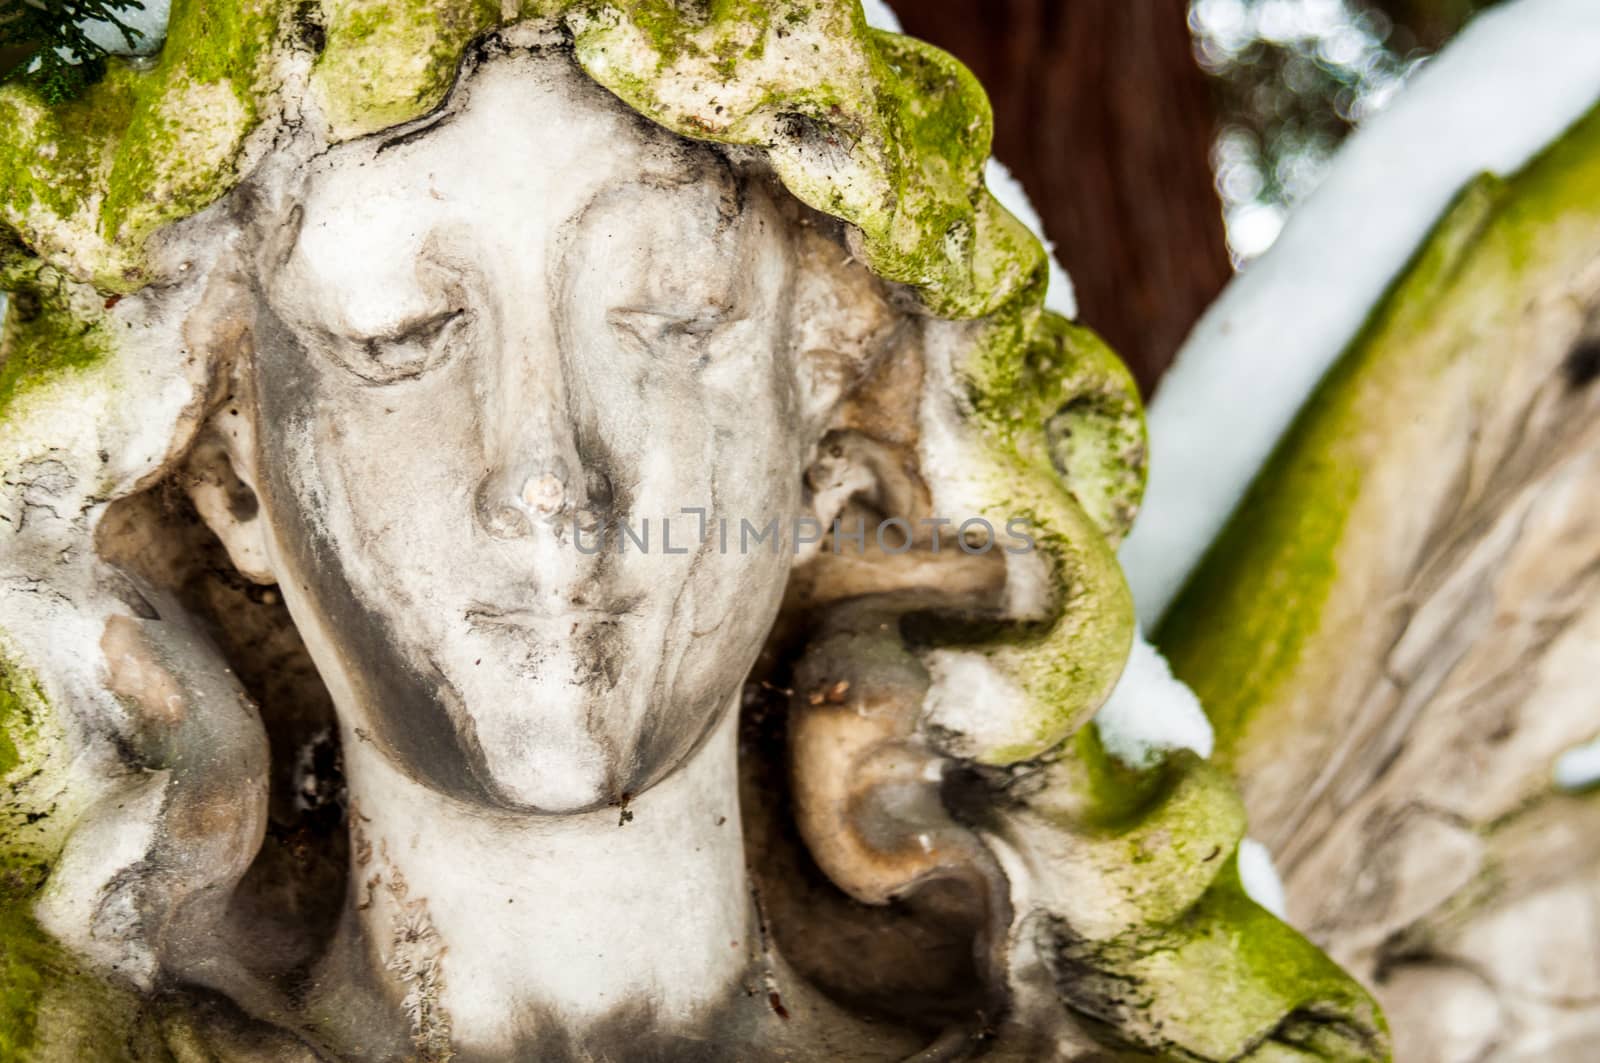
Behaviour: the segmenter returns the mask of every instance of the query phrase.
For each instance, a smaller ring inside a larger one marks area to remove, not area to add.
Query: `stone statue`
[[[1043,308],[1048,264],[1039,242],[984,189],[990,118],[980,88],[948,55],[866,25],[854,0],[737,4],[233,0],[178,4],[156,63],[117,67],[80,102],[49,107],[16,87],[0,92],[8,321],[0,383],[0,648],[3,652],[4,1044],[19,1059],[425,1060],[1385,1059],[1386,1032],[1371,1000],[1331,960],[1245,897],[1234,861],[1244,815],[1231,781],[1186,750],[1118,757],[1087,723],[1115,686],[1136,633],[1114,549],[1136,513],[1143,472],[1143,422],[1128,374],[1090,332]]]

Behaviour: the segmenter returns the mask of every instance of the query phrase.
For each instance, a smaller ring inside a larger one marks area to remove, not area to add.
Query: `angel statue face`
[[[1159,1058],[1247,1059],[1269,1042],[1333,1044],[1342,1059],[1382,1059],[1383,1031],[1368,998],[1301,937],[1247,902],[1232,857],[1244,825],[1230,780],[1186,749],[1123,762],[1088,722],[1117,686],[1136,627],[1115,549],[1138,509],[1145,449],[1138,394],[1121,362],[1088,330],[1047,309],[1045,248],[986,188],[990,117],[977,82],[949,55],[868,25],[857,0],[725,4],[219,1],[175,4],[164,49],[57,111],[0,86],[0,171],[34,183],[0,198],[0,282],[16,293],[0,363],[0,825],[0,969],[35,955],[42,986],[27,1020],[40,1063],[95,1057],[87,1037],[147,1059],[398,1061],[1092,1059],[1133,1046]]]
[[[316,162],[281,237],[264,248],[252,391],[254,449],[240,457],[258,497],[265,554],[296,615],[322,633],[318,662],[373,708],[363,727],[433,786],[463,798],[549,813],[609,804],[648,788],[703,739],[754,660],[782,594],[789,551],[720,549],[712,530],[723,520],[792,526],[809,449],[788,319],[791,258],[785,224],[759,184],[745,181],[709,150],[688,145],[618,106],[567,62],[525,59],[492,63],[433,124],[339,148]]]

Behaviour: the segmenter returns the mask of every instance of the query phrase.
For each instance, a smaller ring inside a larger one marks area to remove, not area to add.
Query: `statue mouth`
[[[523,606],[503,606],[481,601],[474,602],[464,611],[464,620],[475,630],[513,630],[549,629],[565,622],[583,626],[617,622],[625,617],[637,614],[643,601],[642,594],[603,599],[597,602],[580,601],[567,603],[558,609],[534,608]]]

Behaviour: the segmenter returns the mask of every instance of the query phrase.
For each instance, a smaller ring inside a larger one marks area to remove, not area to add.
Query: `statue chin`
[[[511,712],[475,721],[486,783],[498,805],[509,810],[542,815],[576,814],[625,804],[679,769],[695,748],[686,736],[703,735],[719,716],[700,713],[666,713],[672,719],[654,721],[658,729],[686,739],[666,744],[635,733],[625,720],[607,728],[604,714],[616,712],[617,706],[579,690],[566,690],[550,700],[533,704],[526,715]]]
[[[314,645],[313,652],[324,674],[337,673],[349,697],[337,701],[349,744],[372,745],[397,777],[457,801],[507,812],[549,815],[580,813],[628,803],[683,767],[730,708],[753,657],[747,640],[644,637],[624,620],[560,644],[546,644],[534,659],[447,628],[429,648],[412,643]],[[327,603],[296,609],[310,628],[324,613]],[[582,626],[559,616],[553,626],[582,631]],[[608,666],[608,661],[630,662],[624,671]]]

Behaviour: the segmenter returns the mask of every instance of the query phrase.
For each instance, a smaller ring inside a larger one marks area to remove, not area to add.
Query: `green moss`
[[[1390,1059],[1387,1027],[1371,997],[1309,941],[1252,902],[1243,891],[1234,856],[1219,858],[1216,877],[1196,902],[1170,921],[1142,926],[1110,941],[1085,941],[1065,932],[1058,942],[1057,969],[1068,978],[1061,989],[1071,1007],[1113,1026],[1122,1036],[1167,1059],[1218,1063],[1246,1059],[1308,1059],[1334,1063],[1376,1063]]]
[[[522,15],[560,16],[575,36],[580,62],[600,81],[646,114],[683,134],[763,147],[795,195],[860,227],[866,260],[883,277],[918,287],[937,314],[979,317],[1001,308],[1041,270],[1044,256],[1038,241],[985,192],[982,178],[993,120],[980,85],[959,62],[922,42],[867,29],[858,4],[844,0],[725,0],[689,5],[653,0],[620,5],[594,0],[527,0]],[[142,73],[121,62],[87,98],[64,107],[46,108],[17,88],[0,95],[16,135],[0,157],[8,191],[1,217],[37,249],[59,256],[70,272],[117,291],[146,280],[137,252],[150,231],[207,204],[230,186],[243,137],[260,117],[262,98],[274,88],[268,61],[274,47],[288,47],[298,5],[290,0],[177,1],[168,39],[154,70]],[[441,102],[468,42],[501,21],[497,0],[328,0],[313,81],[338,137],[356,136],[415,118]],[[223,105],[218,89],[229,91],[236,106]]]
[[[132,291],[149,279],[141,261],[145,240],[159,227],[193,213],[222,195],[237,177],[235,167],[243,139],[255,121],[265,57],[276,32],[279,0],[232,0],[227,4],[174,0],[168,41],[152,70],[142,70],[124,61],[113,61],[106,79],[70,104],[48,106],[20,86],[0,88],[0,128],[8,129],[0,164],[0,218],[36,250],[79,279],[90,280],[105,291]]]
[[[162,224],[197,212],[225,192],[236,176],[235,161],[246,134],[258,121],[257,80],[263,77],[262,63],[277,27],[276,5],[265,0],[219,3],[179,0],[174,5],[171,29],[154,71],[142,74],[123,67],[118,79],[140,86],[123,136],[119,139],[100,213],[101,230],[111,240],[139,245]],[[161,92],[142,87],[161,84]]]
[[[67,817],[56,816],[62,805],[62,775],[65,769],[62,732],[35,677],[19,666],[0,657],[0,899],[24,895],[37,888],[64,841]]]
[[[1043,769],[1043,778],[1023,787],[1025,812],[1014,814],[1024,840],[1043,825],[1060,893],[1054,903],[1054,961],[1063,998],[1076,1010],[1111,1025],[1124,1038],[1167,1059],[1217,1061],[1258,1058],[1248,1054],[1275,1043],[1264,1057],[1375,1061],[1388,1058],[1383,1018],[1364,990],[1304,938],[1247,899],[1237,875],[1236,848],[1246,829],[1243,805],[1226,772],[1183,750],[1148,769],[1132,769],[1107,756],[1091,726],[1075,736],[1070,752]]]
[[[1114,833],[1147,818],[1171,787],[1174,776],[1183,769],[1169,758],[1150,770],[1131,767],[1107,753],[1095,726],[1085,726],[1074,735],[1069,747],[1075,778],[1069,789],[1079,795],[1080,806],[1075,811],[1073,819],[1089,831]]]
[[[1027,519],[1059,592],[1059,615],[1035,625],[945,627],[939,638],[985,654],[1023,693],[980,760],[1002,765],[1039,757],[1076,732],[1075,744],[1051,766],[1058,784],[1038,810],[1082,841],[1075,851],[1123,914],[1124,933],[1078,945],[1084,967],[1140,992],[1151,1045],[1208,1051],[1237,1042],[1239,1029],[1319,1002],[1367,1015],[1370,1003],[1300,938],[1242,900],[1228,855],[1244,829],[1238,798],[1219,772],[1185,753],[1148,772],[1132,772],[1107,758],[1087,720],[1117,681],[1133,632],[1132,605],[1113,552],[1143,492],[1145,441],[1138,396],[1124,368],[1094,335],[1042,310],[1047,271],[1043,247],[983,186],[993,121],[981,86],[955,59],[917,41],[868,29],[854,0],[635,0],[526,0],[522,15],[560,16],[589,75],[644,114],[685,136],[761,149],[796,197],[851,224],[864,262],[883,278],[913,286],[935,315],[981,321],[956,369],[970,405],[971,455],[991,520]],[[167,50],[150,73],[119,65],[82,105],[47,111],[23,97],[0,92],[0,121],[13,120],[0,161],[0,216],[50,261],[113,291],[144,283],[141,242],[161,224],[199,209],[231,186],[243,137],[267,109],[272,49],[286,47],[298,0],[177,1]],[[499,21],[500,4],[486,0],[327,0],[313,84],[339,138],[359,135],[419,117],[443,100],[467,42]],[[0,967],[20,971],[0,1016],[20,1046],[37,1043],[52,992],[77,1001],[65,1014],[92,1014],[80,994],[101,993],[33,925],[25,906],[55,851],[34,840],[0,924]],[[53,289],[35,267],[28,283],[57,302],[8,326],[0,408],[31,384],[91,363],[106,350],[99,314]],[[1206,995],[1240,994],[1240,1018],[1205,1016]],[[38,739],[7,727],[10,764],[21,765]]]
[[[1403,311],[1414,314],[1459,266],[1462,249],[1473,243],[1503,192],[1499,181],[1486,177],[1468,186],[1445,216],[1436,231],[1352,346],[1352,353],[1338,360],[1299,414],[1158,628],[1157,641],[1179,676],[1194,685],[1219,737],[1219,755],[1226,760],[1232,739],[1244,731],[1253,707],[1268,702],[1291,675],[1338,575],[1338,544],[1371,455],[1370,441],[1348,431],[1349,423],[1372,409],[1370,392],[1350,385],[1366,371],[1379,348],[1369,340],[1394,327]],[[1267,542],[1278,544],[1283,553],[1266,567],[1243,561]],[[1239,610],[1248,602],[1271,603],[1266,608]]]
[[[129,991],[109,984],[84,968],[33,920],[23,898],[0,898],[0,1059],[22,1063],[167,1063],[174,1058],[166,1048],[160,1029],[160,1016]]]
[[[58,952],[28,916],[27,905],[44,879],[55,853],[52,846],[41,844],[32,828],[34,816],[45,814],[23,795],[19,801],[16,786],[38,738],[44,702],[34,679],[21,670],[0,660],[0,782],[8,791],[0,798],[0,1059],[23,1059],[33,1040],[35,1019],[48,968]]]
[[[42,701],[42,695],[34,680],[0,664],[0,780],[10,775],[20,763],[18,737],[31,732],[36,724],[35,705]]]
[[[498,0],[332,0],[326,4],[325,46],[316,63],[313,80],[337,137],[346,138],[373,132],[413,119],[437,107],[446,96],[467,43],[499,22]]]
[[[1348,975],[1301,935],[1256,905],[1242,890],[1235,859],[1230,859],[1205,896],[1178,920],[1136,944],[1123,946],[1138,956],[1118,966],[1151,996],[1151,1017],[1159,1016],[1159,1037],[1168,1045],[1205,1060],[1234,1060],[1255,1048],[1263,1034],[1329,1063],[1366,1063],[1388,1059],[1387,1029],[1374,1002]]]
[[[0,649],[0,1059],[48,1063],[167,1059],[153,1017],[133,993],[112,986],[88,970],[39,927],[31,908],[62,848],[78,810],[65,786],[65,738],[37,679]]]
[[[1542,293],[1567,283],[1600,252],[1600,206],[1592,192],[1600,183],[1600,111],[1587,117],[1520,173],[1505,181],[1487,175],[1467,187],[1378,306],[1364,328],[1315,390],[1157,630],[1156,639],[1179,675],[1194,687],[1217,729],[1219,757],[1233,762],[1242,744],[1312,721],[1284,715],[1290,703],[1315,701],[1338,672],[1341,649],[1330,625],[1356,622],[1364,607],[1358,597],[1375,567],[1387,564],[1382,544],[1391,534],[1384,496],[1370,485],[1377,469],[1392,477],[1404,462],[1427,463],[1429,446],[1415,428],[1425,417],[1442,418],[1451,403],[1484,401],[1527,343],[1517,330],[1524,310]],[[1446,388],[1446,378],[1474,382]]]
[[[1078,930],[1087,937],[1110,942],[1174,920],[1194,906],[1209,888],[1244,834],[1245,820],[1241,800],[1227,775],[1190,752],[1182,750],[1150,769],[1132,770],[1107,756],[1091,726],[1076,734],[1068,752],[1047,769],[1047,786],[1027,801],[1032,812],[1073,837],[1071,856],[1066,861],[1078,870],[1064,870],[1064,881],[1077,882],[1084,896],[1079,902],[1095,909]]]
[[[33,218],[71,219],[85,214],[91,194],[106,182],[105,146],[120,136],[133,110],[132,82],[125,67],[118,64],[109,78],[89,90],[83,99],[70,105],[48,106],[20,86],[0,87],[0,128],[7,130],[5,147],[0,156],[0,216],[42,254],[51,254],[63,250]]]
[[[1049,312],[1025,330],[1007,331],[992,345],[979,345],[968,365],[967,375],[974,408],[1000,446],[1015,451],[1036,467],[1053,469],[1105,537],[1115,545],[1131,527],[1143,494],[1146,470],[1147,440],[1142,406],[1132,377],[1120,359],[1090,330]]]
[[[1124,666],[1134,630],[1132,602],[1113,547],[1131,522],[1143,489],[1145,433],[1137,392],[1125,368],[1093,333],[1037,308],[1029,288],[1016,306],[990,320],[960,371],[971,396],[976,434],[970,459],[986,488],[983,511],[997,529],[1023,520],[1035,550],[1044,557],[1058,591],[1057,614],[1047,622],[970,628],[952,624],[932,642],[980,648],[1023,694],[1022,704],[1007,707],[1007,732],[986,747],[967,751],[988,764],[1008,764],[1040,756],[1078,730],[1109,694]]]
[[[39,1002],[44,990],[45,973],[58,957],[51,941],[39,930],[20,902],[13,898],[2,898],[0,902],[0,1059],[25,1060],[33,1042]]]
[[[51,269],[36,272],[29,283],[11,284],[11,301],[0,329],[0,420],[19,396],[65,373],[84,370],[100,362],[110,351],[110,342],[102,318],[74,311],[66,294],[67,282]]]

